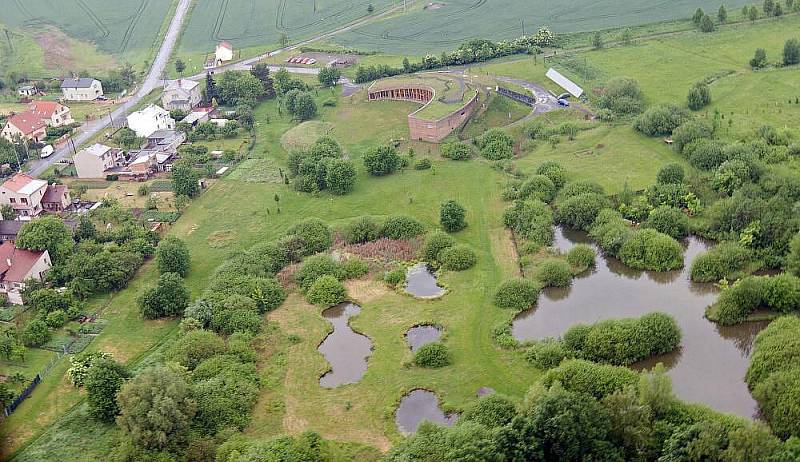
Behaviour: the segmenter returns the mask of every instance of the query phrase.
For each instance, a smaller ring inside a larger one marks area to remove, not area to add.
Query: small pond
[[[438,341],[442,335],[442,331],[439,327],[432,325],[419,325],[413,327],[408,330],[405,336],[406,337],[406,341],[410,347],[412,352],[416,352],[420,347],[426,344]]]
[[[371,351],[371,342],[369,338],[352,330],[348,322],[350,318],[360,313],[360,306],[348,302],[323,310],[322,316],[333,324],[333,330],[317,348],[331,365],[331,370],[323,375],[320,379],[320,385],[327,388],[332,388],[344,384],[355,383],[361,379],[367,370],[367,359]]]
[[[557,228],[554,246],[565,252],[577,243],[589,243],[598,253],[596,267],[577,277],[571,287],[544,289],[535,308],[522,313],[513,321],[512,332],[515,338],[521,341],[561,336],[572,325],[613,318],[638,317],[649,312],[662,311],[674,316],[682,331],[682,343],[677,351],[633,365],[637,369],[650,368],[661,361],[668,368],[676,395],[684,400],[703,403],[717,410],[749,417],[756,416],[757,406],[744,381],[754,338],[766,326],[766,322],[747,323],[726,328],[704,319],[705,308],[716,300],[718,289],[712,284],[701,284],[690,282],[689,269],[694,258],[708,247],[708,243],[696,238],[689,238],[685,243],[684,269],[670,272],[650,272],[633,270],[615,259],[603,255],[598,247],[592,243],[586,234]]]
[[[425,298],[433,298],[441,296],[445,293],[445,289],[438,285],[436,278],[427,263],[418,263],[407,270],[405,291],[416,297]]]
[[[407,435],[415,432],[420,424],[425,420],[445,426],[451,426],[455,424],[458,419],[458,414],[445,414],[439,406],[438,398],[433,392],[422,389],[415,389],[403,397],[396,412],[396,423],[400,432]]]

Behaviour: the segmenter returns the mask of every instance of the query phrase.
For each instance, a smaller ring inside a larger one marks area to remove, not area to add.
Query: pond
[[[331,369],[320,378],[320,385],[327,388],[332,388],[344,384],[355,383],[361,379],[367,370],[367,358],[370,354],[372,346],[369,338],[352,330],[349,324],[349,319],[360,313],[360,306],[348,302],[323,310],[322,316],[333,324],[333,330],[317,348],[330,364]]]
[[[412,352],[416,352],[420,347],[426,344],[438,341],[442,335],[442,331],[439,327],[432,325],[418,325],[409,329],[405,335],[406,341],[410,347]]]
[[[398,428],[400,432],[407,435],[415,432],[420,424],[425,420],[445,426],[451,426],[455,424],[458,419],[458,414],[446,414],[441,410],[437,396],[433,392],[423,389],[415,389],[402,398],[395,417]]]
[[[603,255],[598,247],[592,243],[586,234],[557,228],[554,246],[564,253],[577,243],[591,244],[598,253],[596,267],[577,277],[571,287],[545,289],[540,297],[537,306],[518,315],[511,328],[515,338],[521,341],[561,336],[570,326],[581,323],[588,324],[603,319],[637,317],[653,311],[665,312],[674,316],[682,331],[682,341],[679,350],[633,365],[637,369],[651,368],[660,361],[668,368],[676,395],[686,401],[703,403],[717,410],[749,417],[757,415],[757,406],[744,381],[754,338],[766,326],[767,322],[744,323],[738,326],[726,327],[720,326],[704,318],[705,308],[716,300],[718,289],[712,284],[700,284],[689,281],[689,268],[695,256],[708,248],[708,243],[696,238],[688,238],[685,245],[684,269],[670,272],[650,272],[633,270],[615,259]]]
[[[421,298],[433,298],[441,296],[445,293],[445,289],[438,285],[436,278],[427,263],[418,263],[407,270],[405,291],[414,296]]]

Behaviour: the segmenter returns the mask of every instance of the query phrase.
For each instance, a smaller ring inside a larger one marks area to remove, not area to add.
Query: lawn
[[[480,110],[468,120],[459,134],[459,138],[464,139],[471,139],[479,136],[490,128],[511,124],[521,119],[530,114],[532,108],[509,98],[500,95],[492,91],[489,96],[485,109]]]

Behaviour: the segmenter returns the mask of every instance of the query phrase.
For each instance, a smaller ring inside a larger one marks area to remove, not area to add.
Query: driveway
[[[41,175],[45,170],[53,164],[60,161],[71,152],[73,143],[77,147],[88,141],[110,125],[111,118],[115,121],[122,121],[127,113],[155,88],[161,85],[160,78],[170,59],[171,54],[180,34],[181,28],[192,0],[180,0],[175,13],[171,21],[163,42],[146,78],[139,87],[138,91],[127,101],[112,112],[109,117],[105,117],[88,122],[78,128],[77,133],[72,138],[72,143],[68,143],[58,149],[50,156],[44,159],[30,161],[28,173],[33,176]]]

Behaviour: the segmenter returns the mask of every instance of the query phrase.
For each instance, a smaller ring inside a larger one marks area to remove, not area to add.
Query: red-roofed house
[[[15,114],[9,117],[0,134],[4,138],[13,143],[16,136],[37,142],[41,142],[46,137],[46,125],[43,120],[31,111],[24,112]]]
[[[229,61],[233,59],[233,48],[231,44],[226,41],[222,41],[216,46],[215,53],[215,59],[217,63],[221,63]]]
[[[48,126],[58,127],[58,126],[70,124],[74,122],[69,107],[60,104],[60,103],[52,101],[35,101],[29,105],[29,111],[41,119]]]
[[[68,187],[64,185],[51,184],[53,185],[48,185],[41,202],[43,209],[48,212],[54,213],[64,211],[71,203],[71,199]]]
[[[40,180],[32,177],[24,173],[16,173],[9,179],[4,182],[0,187],[0,204],[8,204],[23,217],[32,217],[37,215],[43,211],[42,200],[48,185],[46,181]]]
[[[34,251],[16,248],[14,242],[6,241],[0,247],[0,293],[7,293],[10,303],[22,305],[22,298],[20,293],[25,287],[25,282],[31,279],[43,280],[45,274],[52,266],[48,251]]]

